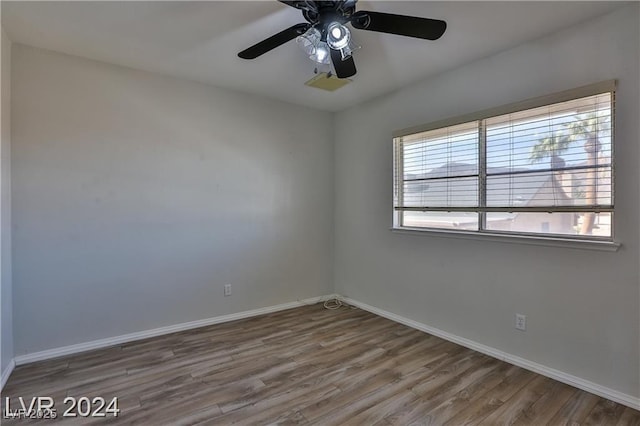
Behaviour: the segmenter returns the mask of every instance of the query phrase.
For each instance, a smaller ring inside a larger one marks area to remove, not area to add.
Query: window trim
[[[484,120],[497,116],[518,112],[608,92],[612,93],[612,110],[611,133],[613,137],[612,144],[612,153],[615,153],[615,92],[617,87],[617,80],[612,79],[518,102],[508,104],[472,113],[394,131],[392,135],[394,140],[415,134],[475,121],[479,122],[479,168],[486,167],[486,159],[481,157],[486,154],[483,146],[485,137],[482,127]],[[611,237],[601,237],[590,235],[567,235],[488,230],[484,229],[485,212],[479,214],[479,229],[473,231],[426,227],[409,227],[400,225],[399,216],[403,210],[395,210],[395,202],[392,206],[393,216],[391,231],[412,234],[427,234],[447,237],[451,236],[469,239],[485,239],[541,245],[580,247],[611,251],[617,251],[621,245],[616,239],[614,219],[611,224]],[[397,155],[394,147],[394,198],[397,175],[403,173],[402,160],[403,154]],[[479,169],[479,206],[486,197],[486,186],[480,177],[482,174]],[[615,183],[615,154],[611,158],[612,190]],[[445,207],[428,210],[450,211],[459,210],[470,211],[469,208]],[[612,206],[616,194],[612,191]],[[423,207],[416,210],[424,211]],[[615,209],[607,210],[613,213]],[[570,210],[575,212],[575,207]],[[595,212],[599,210],[589,209]]]
[[[455,238],[469,240],[487,241],[505,243],[512,243],[552,247],[570,248],[592,250],[615,252],[623,245],[619,242],[608,240],[567,238],[564,236],[558,237],[542,234],[504,233],[499,233],[492,231],[472,231],[431,228],[397,227],[394,225],[390,229],[393,233],[417,236],[423,236],[447,238]]]

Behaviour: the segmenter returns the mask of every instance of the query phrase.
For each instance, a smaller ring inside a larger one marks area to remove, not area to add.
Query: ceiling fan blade
[[[297,0],[299,1],[293,0],[277,0],[280,2],[289,6],[299,9],[301,9],[305,2],[303,1]]]
[[[307,23],[300,23],[286,29],[238,53],[238,57],[245,59],[254,59],[271,50],[305,33],[309,29],[311,25]]]
[[[354,13],[351,19],[351,23],[354,28],[365,30],[399,35],[424,39],[435,40],[441,37],[445,32],[447,25],[445,21],[433,19],[368,11],[359,11]]]
[[[300,10],[305,11],[318,12],[319,8],[318,3],[313,0],[277,0],[282,3]],[[349,1],[358,1],[356,0],[346,0]]]
[[[357,71],[355,66],[355,62],[351,56],[344,60],[342,60],[342,56],[340,51],[332,49],[328,49],[330,50],[331,60],[333,64],[337,78],[347,78],[355,75]]]

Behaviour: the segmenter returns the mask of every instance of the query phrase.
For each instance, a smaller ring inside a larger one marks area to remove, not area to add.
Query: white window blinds
[[[613,186],[613,132],[614,94],[612,90],[595,94],[501,114],[482,116],[467,122],[399,136],[394,139],[395,170],[394,177],[394,207],[396,211],[396,226],[403,227],[460,229],[481,231],[571,235],[604,238],[612,238]]]

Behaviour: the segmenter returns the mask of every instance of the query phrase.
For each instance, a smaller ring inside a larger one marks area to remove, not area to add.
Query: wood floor
[[[49,396],[54,398],[59,415],[56,420],[27,420],[26,423],[175,425],[280,424],[352,425],[460,425],[464,424],[569,425],[640,425],[640,412],[363,311],[346,307],[333,311],[325,310],[320,304],[159,337],[16,368],[4,389],[3,397],[10,397],[11,410],[18,406],[18,397]],[[119,417],[65,419],[61,417],[64,396],[119,398]],[[6,420],[2,424],[18,424],[26,421]]]

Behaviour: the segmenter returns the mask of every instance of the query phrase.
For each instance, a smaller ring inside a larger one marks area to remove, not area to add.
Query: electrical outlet
[[[515,328],[519,330],[524,331],[526,330],[526,315],[520,314],[516,314],[515,319]]]
[[[227,284],[225,285],[224,286],[224,295],[226,296],[230,296],[231,294],[231,284]]]

